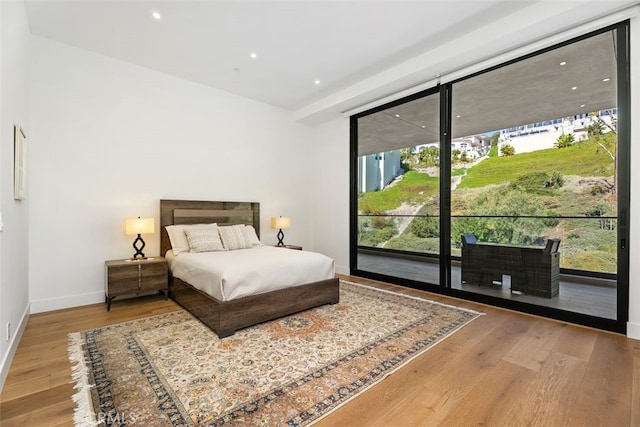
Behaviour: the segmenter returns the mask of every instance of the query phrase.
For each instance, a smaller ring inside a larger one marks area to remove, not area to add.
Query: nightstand
[[[164,293],[166,299],[168,296],[168,265],[165,257],[154,257],[141,260],[113,260],[105,262],[105,300],[109,312],[111,301],[119,296],[130,295],[140,295],[155,291]]]

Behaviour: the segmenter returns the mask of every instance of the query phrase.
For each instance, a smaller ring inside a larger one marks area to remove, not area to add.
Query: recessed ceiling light
[[[252,59],[256,59],[257,58],[257,54],[255,52],[251,52],[250,55],[250,56]]]
[[[154,11],[153,13],[152,11],[152,17],[157,20],[159,20],[163,17],[162,16],[158,11]]]
[[[610,78],[608,77],[602,79],[603,82],[607,82],[610,81]]]
[[[585,106],[585,104],[581,104],[580,107],[580,108],[584,108]]]
[[[422,129],[426,128],[426,125],[422,125],[421,128],[424,128]]]
[[[314,82],[315,85],[319,85],[320,84],[320,80],[317,80],[317,78]]]
[[[460,115],[456,115],[456,118],[460,118],[462,116]]]
[[[398,118],[401,116],[399,114],[395,114],[395,117]]]
[[[577,86],[574,86],[570,89],[573,91],[577,90]]]
[[[561,63],[560,61],[560,66],[564,66],[568,63],[566,61],[562,61]]]

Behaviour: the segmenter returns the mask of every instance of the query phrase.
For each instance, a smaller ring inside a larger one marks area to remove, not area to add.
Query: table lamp
[[[278,239],[277,246],[281,247],[284,246],[283,240],[284,234],[282,230],[290,227],[290,218],[281,216],[279,217],[271,217],[271,229],[280,229],[277,235]]]
[[[138,217],[133,219],[125,219],[125,231],[127,235],[137,235],[137,237],[133,243],[133,247],[136,251],[131,259],[147,259],[142,251],[145,245],[145,243],[140,234],[153,234],[154,230],[154,218],[142,218]]]

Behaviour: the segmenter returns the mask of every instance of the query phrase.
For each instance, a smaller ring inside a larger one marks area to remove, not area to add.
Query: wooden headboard
[[[170,225],[208,223],[216,223],[222,226],[226,225],[243,224],[253,225],[259,238],[260,235],[260,204],[256,202],[203,201],[175,200],[160,200],[160,227],[161,237],[160,248],[162,257],[172,247],[165,226]]]

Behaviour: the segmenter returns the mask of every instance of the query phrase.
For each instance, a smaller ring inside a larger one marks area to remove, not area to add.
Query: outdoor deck
[[[461,283],[461,273],[459,264],[453,264],[451,274],[453,288],[477,293],[549,307],[610,319],[615,319],[617,315],[617,304],[616,285],[615,281],[597,280],[585,277],[560,275],[559,294],[551,299],[511,292],[508,281],[504,283],[491,286],[480,286]],[[435,284],[439,283],[439,264],[421,260],[366,253],[358,253],[358,269],[370,272]]]

